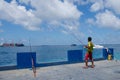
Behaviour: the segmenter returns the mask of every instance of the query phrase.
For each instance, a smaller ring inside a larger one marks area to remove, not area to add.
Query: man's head
[[[88,37],[88,41],[92,41],[92,38],[90,37]]]

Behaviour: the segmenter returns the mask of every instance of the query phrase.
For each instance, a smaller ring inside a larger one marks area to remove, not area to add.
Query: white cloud
[[[20,3],[22,3],[28,4],[32,1],[30,0],[19,0]]]
[[[103,9],[103,2],[102,1],[100,2],[96,2],[91,6],[90,10],[93,12],[99,11],[99,10]]]
[[[120,14],[120,0],[106,0],[106,2],[105,7],[108,8],[112,9],[113,10],[118,14]]]
[[[0,2],[0,19],[6,20],[14,23],[17,24],[23,25],[26,29],[33,30],[35,30],[39,28],[37,27],[41,20],[35,16],[32,12],[32,10],[27,11],[24,6],[22,6],[18,5],[16,1],[13,0],[11,3],[7,3],[6,1],[2,0]]]
[[[31,5],[36,8],[36,12],[35,10],[34,13],[37,17],[41,18],[44,23],[44,21],[51,25],[52,23],[52,26],[63,26],[65,28],[71,26],[71,23],[75,22],[74,21],[78,22],[78,20],[82,14],[78,9],[77,11],[77,7],[71,3],[70,3],[66,1],[62,2],[59,0],[49,0],[47,1],[41,0],[39,4],[37,0],[32,1],[34,2],[31,1]],[[76,24],[73,26],[76,27]],[[68,25],[70,26],[67,26]]]
[[[97,25],[105,27],[110,27],[120,29],[120,21],[119,17],[115,16],[111,11],[106,10],[106,11],[102,13],[98,13],[96,16],[96,21],[95,21]]]
[[[75,21],[78,22],[78,20],[82,14],[73,3],[69,3],[68,1],[61,2],[60,0],[39,0],[39,3],[38,0],[21,0],[18,2],[22,3],[27,4],[31,3],[30,4],[34,9],[33,11],[32,9],[26,10],[25,6],[20,5],[15,1],[17,0],[13,0],[11,1],[13,2],[9,3],[3,0],[1,0],[0,3],[0,19],[6,20],[12,22],[16,24],[20,24],[21,25],[27,29],[32,30],[37,30],[41,28],[41,27],[45,28],[42,25],[42,23],[46,23],[49,27],[51,25],[56,26],[57,23],[57,26],[65,25],[70,25],[68,24]],[[64,22],[68,21],[68,23],[67,24]],[[67,26],[63,26],[65,27]]]
[[[66,1],[73,3],[77,3],[79,5],[84,5],[88,4],[91,0],[63,0]],[[94,0],[92,0],[92,1],[93,1]]]
[[[72,3],[64,2],[64,3],[58,0],[46,0],[48,1],[41,0],[38,4],[38,0],[33,0],[35,1],[31,1],[31,5],[36,8],[35,14],[41,18],[44,19],[44,18],[47,19],[45,18],[50,19],[57,19],[55,18],[60,19],[67,19],[65,18],[71,19],[69,18],[74,19],[78,19],[79,18],[81,13],[77,10],[75,5],[71,4]],[[40,13],[42,14],[37,14]]]
[[[120,14],[120,8],[119,10],[120,6],[120,0],[88,0],[90,4],[91,2],[92,4],[90,10],[93,11],[97,11],[105,9],[109,9],[114,11],[116,14]]]
[[[88,19],[87,19],[86,23],[93,25],[95,24],[94,21],[94,19],[90,18]]]
[[[120,8],[119,10],[120,6],[119,3],[120,5],[120,0],[89,0],[89,3],[93,3],[92,4],[90,8],[91,13],[92,12],[96,12],[96,14],[92,17],[88,19],[87,20],[87,21],[89,24],[98,26],[103,27],[107,27],[111,28],[120,29],[120,17],[119,16],[120,12]]]
[[[67,31],[63,30],[62,29],[62,33],[67,34],[69,34]]]
[[[94,12],[95,10],[95,12],[100,10],[109,9],[113,10],[116,14],[120,14],[120,8],[119,10],[120,6],[120,0],[66,0],[64,1],[68,1],[72,3],[77,3],[79,5],[85,5],[92,4],[90,8],[90,11]]]

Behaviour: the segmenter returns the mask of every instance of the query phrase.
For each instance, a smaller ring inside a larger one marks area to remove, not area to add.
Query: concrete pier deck
[[[120,61],[111,61],[104,60],[100,61],[95,61],[95,68],[88,67],[90,68],[86,69],[83,69],[84,63],[80,63],[68,64],[59,65],[43,67],[38,67],[37,70],[37,76],[38,77],[34,78],[33,73],[31,69],[24,69],[10,70],[0,71],[0,80],[120,80]],[[90,61],[89,64],[91,65]]]

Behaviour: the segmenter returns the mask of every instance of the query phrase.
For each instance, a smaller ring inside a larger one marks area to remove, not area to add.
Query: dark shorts
[[[86,53],[85,58],[85,60],[89,60],[88,59],[92,60],[93,58],[92,57],[92,53],[90,52],[88,53]]]

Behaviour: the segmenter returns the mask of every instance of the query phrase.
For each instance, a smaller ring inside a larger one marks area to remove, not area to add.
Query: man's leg
[[[94,68],[94,60],[92,58],[91,63],[92,61],[92,66],[90,67]]]
[[[85,60],[85,66],[88,67],[88,60]]]
[[[85,67],[83,68],[88,68],[88,61],[89,55],[90,54],[86,53],[85,58]]]
[[[94,68],[94,61],[92,56],[92,52],[91,54],[90,52],[89,57],[91,61],[92,65],[91,67]]]

